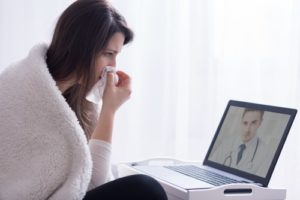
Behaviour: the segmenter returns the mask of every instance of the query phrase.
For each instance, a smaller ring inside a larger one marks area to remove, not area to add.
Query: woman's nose
[[[111,59],[109,63],[109,66],[116,67],[116,59]]]

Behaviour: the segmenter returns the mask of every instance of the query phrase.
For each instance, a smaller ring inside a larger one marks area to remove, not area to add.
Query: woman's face
[[[104,67],[109,66],[116,67],[116,58],[118,54],[121,50],[123,46],[124,42],[124,38],[125,39],[123,34],[119,32],[118,32],[114,34],[109,41],[107,46],[99,53],[96,59],[96,78],[97,80],[101,78],[101,74],[104,68]]]

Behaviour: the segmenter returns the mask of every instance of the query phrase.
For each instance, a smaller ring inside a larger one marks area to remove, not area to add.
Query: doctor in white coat
[[[219,148],[216,149],[210,160],[214,161],[227,166],[231,167],[253,174],[263,177],[265,177],[267,173],[270,163],[270,156],[268,156],[268,151],[266,143],[257,135],[257,131],[262,123],[263,119],[264,111],[258,110],[248,109],[246,108],[243,112],[242,117],[241,124],[243,132],[234,140],[226,140],[220,144]]]

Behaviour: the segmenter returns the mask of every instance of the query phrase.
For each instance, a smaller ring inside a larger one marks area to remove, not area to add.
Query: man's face
[[[247,111],[244,115],[242,119],[242,124],[243,132],[241,136],[243,142],[245,143],[251,140],[256,134],[257,130],[261,124],[262,120],[262,117],[260,112],[258,111]]]

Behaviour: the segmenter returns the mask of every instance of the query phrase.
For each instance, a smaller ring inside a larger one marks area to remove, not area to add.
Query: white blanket
[[[21,61],[10,66],[0,74],[0,200],[42,200],[46,199],[57,200],[78,200],[82,199],[90,182],[92,165],[90,153],[84,133],[75,115],[61,94],[46,66],[45,57],[47,46],[42,44],[34,47],[26,58]]]

